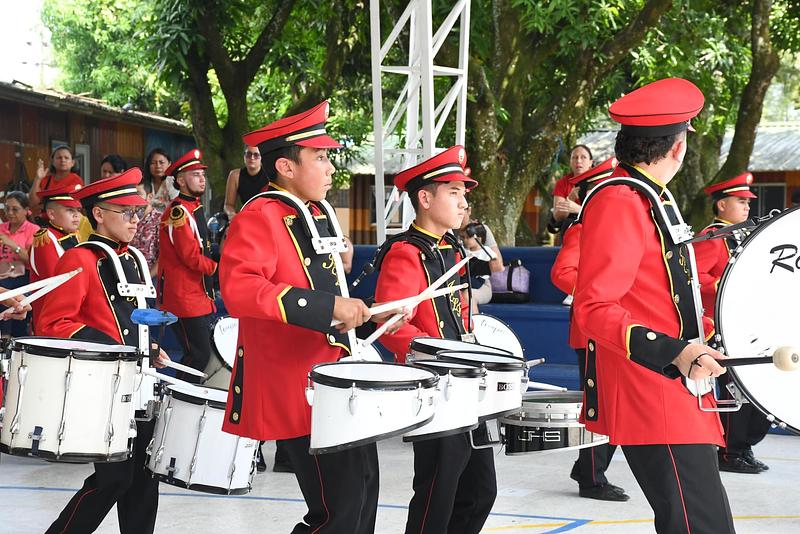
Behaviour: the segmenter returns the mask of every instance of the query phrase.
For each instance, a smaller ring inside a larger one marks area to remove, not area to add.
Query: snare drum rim
[[[789,431],[800,436],[800,429],[776,417],[750,392],[742,379],[738,376],[735,366],[727,367],[727,372],[735,386],[739,389],[743,396],[761,412],[769,418],[772,425]],[[781,212],[765,224],[756,227],[740,245],[738,250],[731,255],[732,260],[738,259],[757,235],[769,227],[771,223],[787,215],[792,212],[800,210],[800,206],[795,206]],[[729,354],[725,343],[725,336],[722,324],[719,320],[719,311],[723,308],[721,307],[724,291],[717,290],[715,305],[714,323],[716,334],[720,336],[720,344],[725,350],[725,354]],[[723,289],[732,271],[737,263],[736,261],[729,261],[720,278],[718,288]]]
[[[432,375],[427,378],[415,380],[392,381],[353,379],[340,378],[321,374],[316,370],[323,367],[333,365],[342,365],[336,362],[329,362],[315,365],[314,365],[308,376],[313,383],[341,389],[346,389],[354,386],[359,389],[364,390],[379,390],[400,391],[413,390],[419,387],[426,388],[433,388],[439,383],[439,375],[429,370],[425,370]],[[415,367],[404,364],[385,362],[359,362],[347,362],[346,365],[371,365],[407,367]]]
[[[105,351],[87,350],[82,349],[78,350],[56,347],[51,347],[26,343],[26,340],[44,340],[65,341],[61,338],[36,336],[28,336],[24,337],[15,338],[10,345],[10,352],[22,352],[28,355],[32,355],[55,358],[62,358],[71,357],[78,360],[97,361],[138,361],[141,357],[137,349],[134,347],[123,346],[126,350]],[[91,341],[89,342],[101,345],[103,344]],[[85,340],[74,340],[77,341],[87,341]]]
[[[456,378],[480,378],[486,376],[486,369],[476,365],[470,365],[463,363],[432,359],[434,360],[417,360],[412,364],[407,366],[425,368],[423,369],[436,373],[439,377],[449,374]],[[468,367],[449,368],[445,366],[451,363],[457,363]]]
[[[170,386],[167,386],[168,395],[175,399],[196,405],[203,405],[208,404],[209,407],[225,410],[227,403],[208,399],[204,397],[197,396],[174,389]],[[227,397],[228,391],[222,388],[211,387],[203,385],[198,387],[205,389],[220,391],[225,392]]]
[[[506,356],[514,360],[514,363],[496,362],[480,362],[476,360],[470,360],[465,358],[461,358],[455,355],[465,353],[462,351],[442,351],[436,355],[436,359],[441,361],[459,363],[485,367],[486,371],[509,372],[515,371],[522,372],[525,367],[524,361],[510,354],[506,355],[496,355],[492,354],[492,356]]]
[[[457,352],[465,352],[484,353],[500,355],[508,355],[513,357],[512,353],[501,348],[493,347],[457,340],[445,340],[444,338],[426,337],[413,338],[409,346],[409,350],[413,352],[421,352],[425,354],[434,355],[444,351]],[[464,350],[460,350],[434,347],[427,344],[427,340],[444,340],[450,342],[457,342],[465,345]]]

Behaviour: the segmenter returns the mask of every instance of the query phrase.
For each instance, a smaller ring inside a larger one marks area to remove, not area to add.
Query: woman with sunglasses
[[[237,212],[237,195],[242,205],[264,189],[269,182],[269,178],[262,167],[260,153],[258,147],[245,146],[244,155],[244,164],[242,168],[230,171],[227,181],[224,208],[225,212],[231,220]]]

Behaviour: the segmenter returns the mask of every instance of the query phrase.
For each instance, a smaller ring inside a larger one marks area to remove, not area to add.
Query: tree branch
[[[266,54],[277,39],[281,38],[283,30],[295,5],[295,0],[281,0],[277,9],[258,37],[245,58],[241,61],[243,68],[241,73],[243,79],[247,86],[251,83],[257,72],[263,63]]]

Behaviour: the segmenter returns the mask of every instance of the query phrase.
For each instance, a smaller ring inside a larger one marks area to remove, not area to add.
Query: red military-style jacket
[[[224,301],[231,316],[239,318],[237,357],[234,365],[223,430],[230,433],[262,440],[290,439],[310,434],[310,408],[305,395],[308,373],[317,364],[336,361],[351,350],[346,337],[331,327],[335,297],[341,293],[332,254],[319,254],[315,252],[303,221],[294,207],[277,198],[254,197],[234,218],[228,232],[220,264],[220,285]],[[321,236],[331,236],[327,219],[312,202],[310,208]]]
[[[585,385],[584,412],[585,424],[591,431],[609,436],[611,443],[623,445],[710,443],[723,445],[722,428],[717,414],[700,411],[696,398],[684,386],[678,370],[671,362],[686,347],[689,329],[697,333],[696,317],[685,272],[687,257],[684,248],[673,245],[652,214],[650,202],[644,194],[629,186],[603,183],[583,207],[577,286],[573,306],[578,326],[587,337],[587,377]],[[610,178],[633,175],[663,195],[665,187],[638,168],[621,163]],[[680,284],[672,284],[681,277],[685,280]],[[712,404],[707,394],[704,404]]]
[[[556,287],[568,295],[574,295],[575,287],[577,280],[578,267],[580,255],[581,224],[577,223],[570,226],[564,233],[560,250],[551,269],[551,280]],[[575,349],[585,349],[587,338],[580,331],[574,318],[574,310],[570,309],[569,346]]]
[[[67,273],[80,267],[84,270],[45,296],[37,324],[37,335],[62,338],[73,338],[105,343],[121,343],[133,346],[139,346],[139,328],[130,320],[131,312],[138,307],[135,301],[119,295],[117,288],[117,278],[113,266],[103,250],[93,246],[81,245],[66,251],[56,265],[53,275]],[[127,246],[99,234],[91,234],[87,242],[98,241],[111,247],[118,255],[127,279],[135,283],[144,283],[147,272],[142,272]]]
[[[33,243],[31,248],[29,261],[31,269],[30,282],[35,282],[53,276],[55,272],[56,264],[65,251],[70,249],[79,243],[77,232],[67,233],[64,229],[50,223],[35,233]],[[32,302],[32,322],[34,334],[38,334],[37,329],[38,318],[43,304],[43,298]]]
[[[387,243],[388,250],[376,266],[379,272],[375,294],[376,301],[385,302],[418,295],[461,259],[461,255],[448,240],[412,224],[410,228]],[[394,353],[397,362],[405,362],[411,341],[417,337],[434,337],[450,339],[461,339],[461,335],[465,334],[468,323],[468,302],[458,292],[424,301],[413,310],[411,319],[393,334],[385,334],[380,338],[381,344]],[[456,274],[441,288],[460,284],[460,275]]]
[[[715,320],[715,308],[718,285],[733,250],[738,246],[738,241],[733,237],[725,237],[698,242],[694,244],[699,280],[701,287],[701,294],[704,310],[704,315],[712,320]],[[702,230],[698,235],[704,235],[713,230],[718,230],[732,223],[716,218],[713,223]]]
[[[199,199],[181,194],[172,201],[162,217],[159,232],[159,263],[157,283],[158,300],[160,309],[168,311],[179,317],[196,317],[212,313],[215,311],[212,275],[217,270],[217,263],[210,258],[210,244],[207,238],[206,221],[202,205]]]

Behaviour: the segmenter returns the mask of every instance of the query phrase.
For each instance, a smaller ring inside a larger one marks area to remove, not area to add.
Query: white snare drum
[[[528,375],[524,361],[519,358],[509,355],[484,354],[464,352],[445,351],[438,354],[436,359],[448,362],[453,362],[482,367],[486,369],[485,386],[485,393],[479,403],[479,421],[483,422],[519,410],[522,402],[522,394],[527,389]]]
[[[730,358],[749,357],[771,355],[780,346],[800,346],[800,330],[797,326],[797,304],[800,298],[800,210],[793,208],[783,212],[756,229],[733,254],[721,278],[717,295],[715,319],[717,338]],[[785,372],[770,364],[728,367],[727,374],[740,392],[774,424],[800,435],[800,372]]]
[[[524,349],[522,344],[519,339],[510,327],[502,321],[490,315],[480,314],[475,314],[472,319],[473,321],[473,333],[475,336],[476,342],[482,345],[503,349],[513,355],[524,359]]]
[[[242,494],[250,492],[258,441],[223,432],[222,427],[227,396],[227,391],[188,385],[167,385],[152,440],[147,451],[150,456],[147,465],[154,477],[165,483],[197,491],[216,494]]]
[[[507,355],[511,355],[510,352],[501,348],[492,347],[458,340],[452,340],[440,338],[424,337],[420,337],[412,340],[409,348],[409,354],[407,360],[409,363],[420,360],[435,359],[439,353],[445,351],[468,352],[487,354]]]
[[[403,435],[403,440],[407,442],[443,437],[472,430],[478,426],[478,411],[480,392],[480,386],[486,374],[485,369],[465,364],[435,360],[417,361],[414,365],[431,371],[439,375],[439,381],[436,387],[435,406],[435,414],[432,421]]]
[[[355,362],[337,362],[316,365],[309,374],[309,381],[313,383],[313,391],[307,390],[312,408],[310,446],[309,453],[316,454],[339,451],[363,445],[405,433],[431,421],[434,416],[434,396],[439,377],[433,372],[420,368],[391,363]]]
[[[555,392],[525,392],[521,410],[516,413],[500,418],[507,455],[516,455],[574,450],[600,445],[608,442],[608,437],[588,431],[579,420],[582,405],[583,393],[579,391]]]
[[[212,388],[228,390],[238,342],[238,331],[239,319],[230,317],[221,317],[214,324],[212,331],[212,351],[204,372],[208,376],[202,384]]]
[[[138,353],[134,347],[103,344],[77,340],[36,337],[20,337],[12,342],[5,410],[0,437],[0,450],[12,455],[33,456],[60,462],[112,462],[128,459],[130,451],[130,439],[136,436],[133,400]]]

